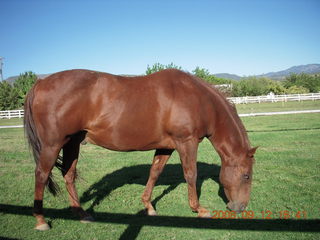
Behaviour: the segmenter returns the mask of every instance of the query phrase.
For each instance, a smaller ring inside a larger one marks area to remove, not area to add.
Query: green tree
[[[201,68],[197,66],[197,67],[191,72],[195,75],[200,78],[204,80],[206,80],[210,78],[210,73],[208,69],[202,68]]]
[[[291,74],[290,76],[286,77],[286,79],[284,83],[284,86],[288,89],[293,86],[298,86],[306,88],[310,92],[319,92],[320,90],[320,75],[313,75],[302,73],[300,74]]]
[[[270,80],[266,78],[249,77],[236,82],[233,87],[233,91],[232,95],[235,96],[252,96],[265,95],[269,93],[270,91],[269,87]]]
[[[253,77],[250,77],[242,79],[239,81],[233,81],[232,97],[233,96],[253,96],[266,95],[271,92],[275,94],[282,94],[286,93],[286,89],[282,84],[281,82],[275,81],[268,78],[260,77],[261,78]]]
[[[7,81],[4,81],[0,82],[0,110],[12,110],[20,108],[19,99],[19,95],[17,89],[13,88]]]
[[[319,92],[320,90],[320,76],[318,75],[312,75],[303,73],[299,75],[298,87],[299,86],[303,87],[309,90],[309,92]]]
[[[220,78],[215,77],[214,75],[210,73],[208,69],[202,68],[201,68],[197,66],[192,72],[192,73],[201,79],[211,84],[217,85],[222,84],[230,84],[231,82],[231,81],[226,79]]]
[[[158,63],[153,64],[150,68],[150,66],[148,64],[147,69],[145,73],[147,75],[160,71],[166,69],[177,69],[181,70],[182,69],[181,67],[176,65],[173,63],[172,63],[165,65]]]
[[[298,94],[309,93],[309,90],[307,88],[300,86],[292,85],[294,86],[292,86],[287,89],[286,90],[286,94]]]
[[[30,71],[22,74],[20,74],[20,75],[16,81],[14,83],[14,87],[18,93],[18,99],[20,106],[23,106],[26,95],[32,87],[34,84],[37,78],[36,74]]]
[[[269,82],[267,88],[268,88],[268,92],[272,92],[277,95],[285,94],[286,93],[286,89],[281,82],[277,81],[276,81],[269,79]]]

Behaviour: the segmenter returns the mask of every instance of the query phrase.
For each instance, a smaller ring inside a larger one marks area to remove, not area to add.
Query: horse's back
[[[43,133],[51,128],[59,138],[84,130],[88,132],[87,136],[93,142],[104,147],[116,150],[144,150],[162,147],[174,147],[172,136],[183,138],[203,124],[202,101],[201,85],[191,75],[178,70],[167,70],[146,76],[136,77],[125,77],[87,70],[70,70],[51,75],[43,80],[39,80],[35,88],[36,93],[33,105],[38,124]],[[204,126],[199,134],[205,134]]]

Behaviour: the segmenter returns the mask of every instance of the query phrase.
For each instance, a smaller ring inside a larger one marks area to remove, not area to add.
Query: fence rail
[[[264,102],[278,102],[299,101],[305,101],[310,100],[314,101],[316,100],[320,100],[320,93],[311,93],[309,94],[303,94],[281,95],[271,95],[263,96],[231,97],[227,99],[235,104],[261,103]],[[24,115],[24,110],[9,110],[5,111],[0,111],[0,119],[4,119],[4,118],[8,119],[15,118],[22,118]]]
[[[311,93],[307,94],[301,94],[281,95],[275,95],[271,94],[264,96],[256,96],[236,97],[231,97],[227,99],[235,104],[244,104],[253,103],[272,102],[279,102],[298,101],[305,101],[310,100],[314,101],[316,100],[320,100],[320,93]]]
[[[24,110],[9,110],[5,111],[0,111],[0,119],[4,119],[4,118],[8,119],[15,118],[22,118],[24,115]]]

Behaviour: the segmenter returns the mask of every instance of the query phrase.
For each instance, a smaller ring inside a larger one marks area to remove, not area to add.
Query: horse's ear
[[[259,146],[252,148],[248,150],[248,154],[247,152],[248,157],[252,158],[254,155],[258,147]]]

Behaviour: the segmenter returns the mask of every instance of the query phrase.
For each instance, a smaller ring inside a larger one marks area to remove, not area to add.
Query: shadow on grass
[[[149,164],[142,164],[129,167],[125,167],[106,175],[87,189],[80,198],[81,204],[92,200],[92,203],[89,208],[89,211],[93,211],[94,207],[96,206],[114,190],[121,187],[126,184],[139,184],[145,186],[147,182],[151,165]],[[153,199],[152,204],[156,207],[157,202],[164,196],[176,188],[180,184],[185,182],[182,169],[181,164],[167,164],[164,169],[157,182],[156,185],[168,185],[168,188],[164,190],[162,194],[161,194]],[[219,184],[219,178],[220,166],[213,164],[198,162],[197,165],[198,170],[197,187],[199,199],[201,194],[201,187],[204,181],[208,179],[211,179]],[[222,186],[220,186],[218,195],[223,199],[226,204],[227,201]]]
[[[140,232],[143,226],[169,227],[186,228],[219,229],[255,231],[288,231],[315,232],[319,232],[319,220],[287,220],[275,219],[271,220],[261,219],[205,219],[185,217],[180,217],[158,216],[152,217],[146,216],[145,211],[142,210],[135,214],[94,213],[96,221],[101,222],[127,224],[128,226],[119,239],[136,239]],[[144,186],[147,182],[151,165],[146,164],[125,167],[106,175],[87,189],[79,200],[83,203],[93,201],[88,210],[92,212],[95,207],[114,190],[121,187],[126,184],[139,184]],[[163,172],[155,185],[169,185],[160,195],[155,197],[152,203],[155,206],[160,199],[175,189],[180,184],[185,182],[182,169],[181,164],[167,164]],[[220,166],[213,164],[198,162],[197,165],[198,170],[197,189],[200,198],[201,192],[201,186],[206,179],[211,179],[220,185],[218,194],[226,204],[227,200],[224,194],[223,188],[219,182]]]
[[[285,220],[281,219],[205,219],[194,217],[164,216],[146,216],[145,211],[141,210],[136,214],[111,213],[101,212],[94,212],[94,217],[96,222],[129,225],[122,234],[119,239],[136,239],[141,230],[144,226],[201,229],[233,230],[254,231],[307,232],[320,232],[320,219],[304,219],[297,220],[289,219]],[[94,201],[90,207],[91,211],[97,205],[114,190],[126,184],[138,184],[145,185],[147,181],[149,173],[150,165],[138,165],[130,167],[125,167],[106,175],[100,180],[92,185],[81,197],[81,202]],[[184,182],[182,170],[180,164],[168,164],[159,179],[156,185],[168,185],[167,189],[153,200],[154,205],[164,196],[176,188],[179,184]],[[200,194],[201,186],[205,180],[210,178],[219,184],[219,178],[220,166],[198,162],[198,189]],[[25,206],[19,206],[4,204],[0,204],[0,214],[10,214],[31,216],[32,208]],[[45,209],[45,216],[50,219],[62,219],[78,221],[76,217],[72,215],[69,208],[63,209]],[[219,194],[221,198],[225,199],[222,188],[220,188]]]
[[[145,186],[147,182],[151,165],[149,164],[142,164],[129,167],[125,167],[106,175],[91,186],[85,191],[80,199],[81,204],[92,200],[92,203],[87,211],[94,212],[94,207],[96,206],[114,190],[121,187],[126,184],[139,184]],[[155,209],[158,201],[167,194],[174,190],[178,185],[185,182],[182,169],[181,164],[167,164],[156,183],[156,186],[161,185],[168,185],[168,187],[158,196],[153,199],[152,203]],[[212,179],[220,185],[218,194],[227,204],[227,198],[226,198],[222,187],[219,182],[219,178],[220,166],[213,164],[198,162],[197,165],[198,172],[197,183],[197,192],[200,199],[201,188],[204,181],[208,179]],[[129,224],[129,225],[120,238],[121,239],[135,239],[138,235],[145,223],[141,224]],[[144,209],[135,215],[132,215],[138,217],[143,216],[144,221],[146,216]]]
[[[136,214],[109,213],[99,212],[95,212],[95,221],[97,222],[129,225],[126,230],[122,234],[120,239],[136,239],[142,227],[146,226],[161,227],[189,228],[192,229],[207,229],[256,231],[307,232],[320,232],[320,219],[314,219],[297,220],[289,219],[285,220],[281,219],[269,219],[271,220],[263,219],[206,219],[189,217],[167,216],[155,216],[151,217],[144,214],[144,210]],[[19,206],[4,204],[0,204],[0,213],[5,214],[24,215],[31,216],[32,208],[25,206]],[[45,209],[45,216],[51,218],[57,219],[74,220],[78,221],[75,217],[70,214],[70,208],[60,209],[50,209]]]

